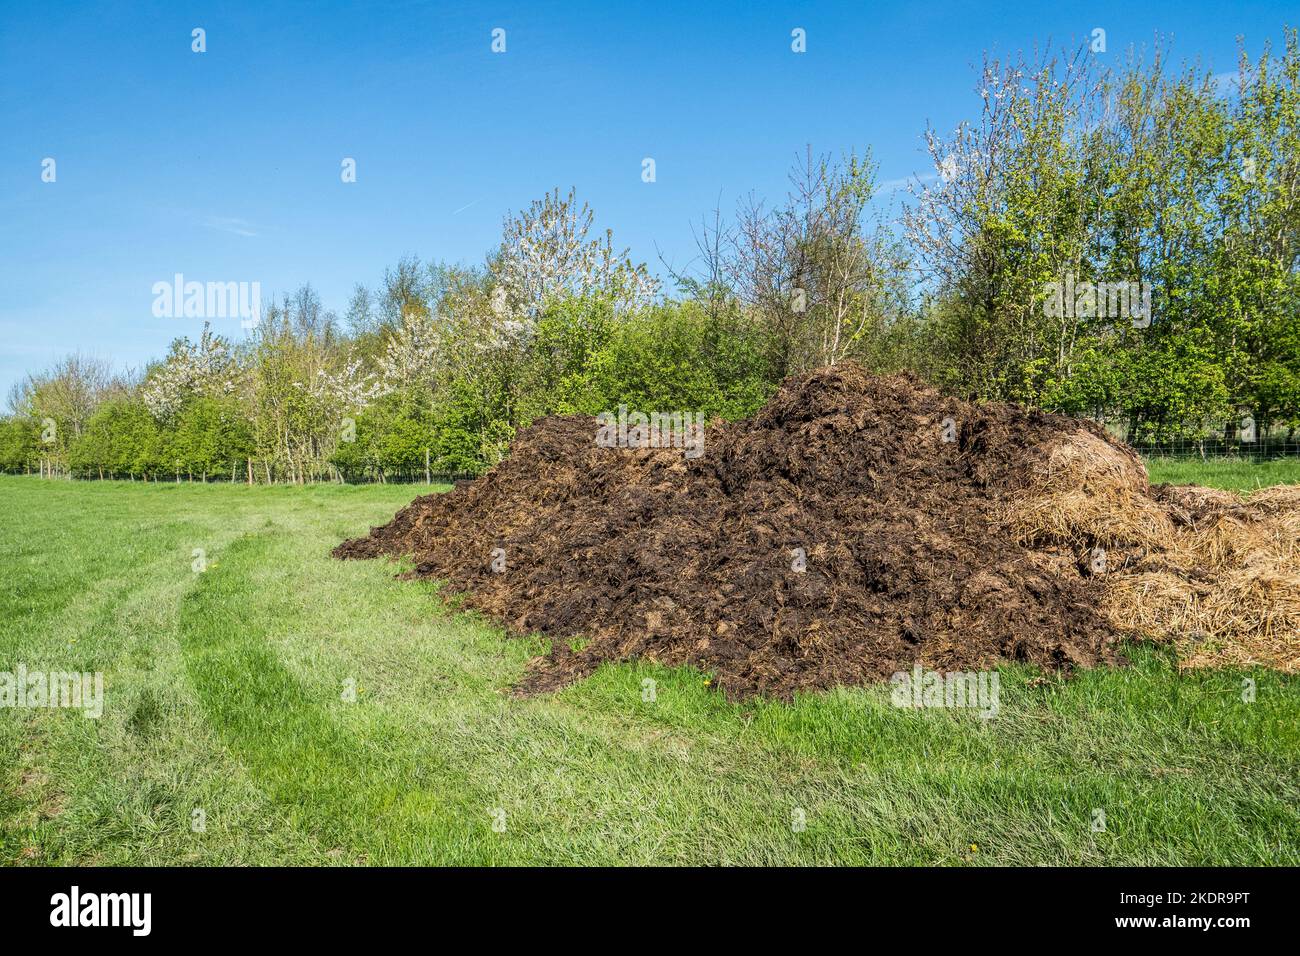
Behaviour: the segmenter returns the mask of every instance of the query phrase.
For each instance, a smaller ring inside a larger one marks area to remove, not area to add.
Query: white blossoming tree
[[[518,215],[505,219],[502,245],[490,269],[496,284],[491,307],[503,326],[511,321],[523,325],[511,327],[515,333],[529,324],[547,301],[563,294],[581,297],[593,294],[608,296],[618,310],[633,309],[648,303],[658,291],[657,281],[650,277],[644,264],[633,264],[626,249],[616,254],[609,229],[601,238],[591,237],[593,214],[588,204],[578,205],[574,190],[562,198],[557,189]]]
[[[386,392],[408,387],[431,388],[438,370],[440,340],[435,319],[419,311],[411,310],[403,314],[401,323],[388,338],[383,353],[379,358],[379,379],[377,387],[379,391]]]
[[[213,333],[206,322],[197,344],[184,337],[173,340],[167,357],[149,371],[141,388],[141,397],[152,415],[160,421],[170,422],[189,397],[223,398],[236,392],[239,380],[239,369],[226,339]]]

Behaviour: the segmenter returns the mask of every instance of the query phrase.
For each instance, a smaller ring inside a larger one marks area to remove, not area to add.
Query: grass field
[[[1253,463],[1249,461],[1219,459],[1204,462],[1192,460],[1156,459],[1147,462],[1151,481],[1178,484],[1192,483],[1212,486],[1245,493],[1261,488],[1283,483],[1300,483],[1300,459],[1283,459]]]
[[[886,687],[846,690],[780,703],[729,704],[694,671],[623,664],[553,696],[519,701],[503,693],[543,643],[506,640],[490,623],[447,608],[427,583],[394,581],[391,563],[331,561],[329,547],[382,521],[423,487],[272,487],[79,483],[0,477],[0,670],[103,671],[106,709],[99,720],[68,710],[0,709],[0,862],[43,864],[786,863],[1005,864],[1300,864],[1300,681],[1265,672],[1177,672],[1161,648],[1133,647],[1133,666],[1044,681],[1022,666],[1001,671],[1001,712],[990,721],[962,711],[895,709]],[[1245,489],[1300,477],[1294,465],[1157,465],[1154,478]],[[1241,699],[1246,676],[1258,681],[1254,703]],[[642,699],[646,677],[658,682],[654,701]]]

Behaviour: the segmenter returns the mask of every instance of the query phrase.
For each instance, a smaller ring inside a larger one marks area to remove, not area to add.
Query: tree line
[[[372,287],[358,285],[342,315],[326,308],[310,285],[265,304],[258,326],[237,343],[205,326],[197,340],[177,338],[166,356],[131,374],[78,354],[16,385],[0,427],[0,470],[151,480],[222,478],[253,482],[392,479],[478,472],[500,459],[515,431],[540,415],[630,408],[695,411],[731,419],[754,413],[786,375],[852,358],[880,372],[908,369],[966,398],[1008,400],[1103,420],[1130,441],[1233,436],[1242,427],[1293,440],[1300,421],[1300,45],[1290,29],[1281,49],[1241,60],[1230,76],[1170,63],[1162,50],[1104,69],[1091,51],[984,60],[976,88],[977,114],[948,135],[929,129],[924,140],[935,172],[912,178],[901,197],[882,186],[872,154],[799,157],[786,195],[771,203],[752,197],[704,216],[695,231],[697,255],[682,267],[663,262],[662,280],[595,229],[592,209],[558,190],[505,220],[500,244],[478,266],[451,265],[404,257]]]

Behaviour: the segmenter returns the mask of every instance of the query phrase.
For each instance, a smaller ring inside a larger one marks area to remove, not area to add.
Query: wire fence
[[[345,483],[354,484],[371,484],[376,483],[399,484],[454,484],[458,481],[471,480],[480,476],[472,473],[432,472],[427,475],[422,469],[417,471],[384,472],[382,478],[375,473],[357,474],[344,473],[343,478]]]
[[[216,471],[205,475],[183,471],[162,471],[145,474],[130,472],[114,472],[95,469],[55,467],[42,464],[35,468],[4,471],[0,473],[20,475],[26,474],[56,480],[103,481],[137,481],[156,484],[227,484],[232,485],[275,484],[353,484],[450,485],[479,477],[478,473],[426,471],[422,469],[393,471],[374,469],[347,471],[336,470],[315,472],[303,476],[273,473],[268,481],[263,472],[254,470],[250,475],[240,471]]]
[[[1300,456],[1300,440],[1262,439],[1252,442],[1215,438],[1177,438],[1160,442],[1137,442],[1132,446],[1142,457],[1153,458],[1194,459],[1233,459],[1255,462]]]

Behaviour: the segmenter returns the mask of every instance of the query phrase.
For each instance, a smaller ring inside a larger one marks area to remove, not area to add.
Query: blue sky
[[[553,188],[574,186],[620,243],[658,269],[659,252],[679,266],[692,256],[691,226],[720,200],[725,211],[749,191],[779,197],[790,162],[807,142],[820,152],[873,148],[886,181],[931,172],[920,139],[928,120],[943,131],[977,112],[973,72],[984,50],[1007,54],[1046,43],[1077,43],[1098,26],[1106,30],[1108,59],[1167,38],[1174,54],[1219,72],[1235,70],[1238,34],[1253,55],[1300,18],[1294,5],[1270,2],[1095,3],[1072,10],[1060,3],[497,3],[21,3],[0,0],[0,397],[27,371],[46,367],[73,349],[138,368],[177,335],[197,336],[202,320],[154,318],[152,285],[179,273],[198,281],[259,281],[265,296],[312,282],[328,306],[342,312],[355,282],[371,285],[402,255],[476,262],[497,240],[503,215]],[[357,183],[340,182],[342,158],[357,160]],[[791,53],[791,29],[806,29],[807,53]],[[506,29],[506,53],[491,53],[491,30]],[[641,182],[642,158],[656,160],[657,182]],[[193,28],[206,30],[207,52],[191,52]],[[55,183],[40,181],[45,157],[57,161]],[[238,338],[237,319],[218,330]]]

